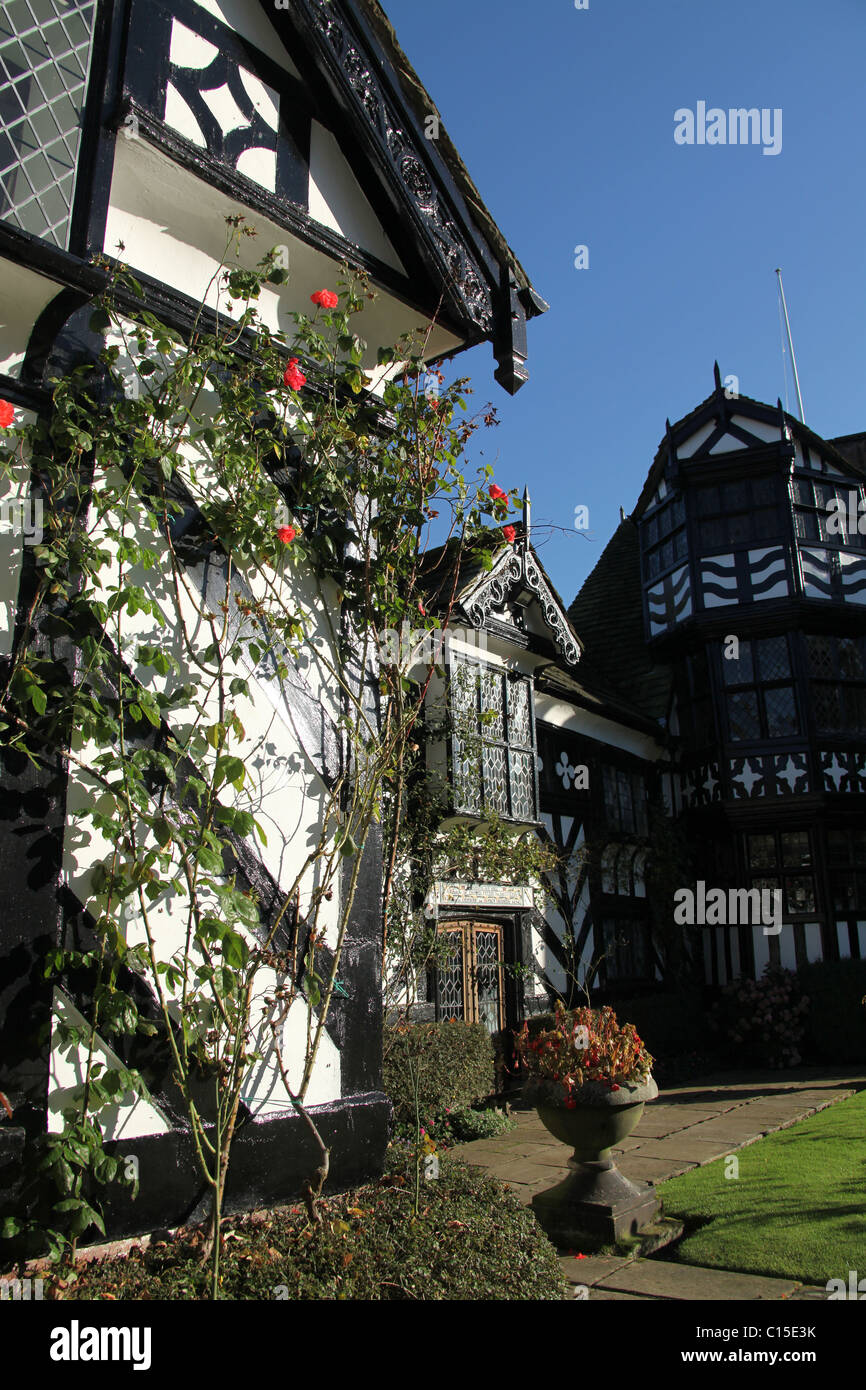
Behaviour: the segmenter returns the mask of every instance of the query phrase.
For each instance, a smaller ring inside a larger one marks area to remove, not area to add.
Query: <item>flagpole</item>
[[[793,368],[795,386],[798,403],[800,419],[805,425],[805,418],[796,359],[793,344],[787,307],[780,268],[776,268],[775,272],[778,277],[789,347]]]

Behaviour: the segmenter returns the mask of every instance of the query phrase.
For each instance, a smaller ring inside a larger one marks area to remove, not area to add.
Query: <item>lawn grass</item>
[[[866,1275],[866,1092],[862,1092],[791,1127],[737,1151],[739,1177],[726,1179],[724,1158],[659,1185],[665,1213],[686,1220],[688,1233],[676,1248],[675,1258],[687,1264],[797,1279],[806,1283],[825,1284],[830,1278],[847,1278],[850,1269]]]

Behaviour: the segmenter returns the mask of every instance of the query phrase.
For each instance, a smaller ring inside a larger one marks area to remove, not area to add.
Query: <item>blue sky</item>
[[[479,348],[457,360],[482,400],[493,399],[503,423],[483,441],[502,486],[531,486],[535,542],[554,583],[569,603],[619,521],[619,507],[631,511],[665,428],[712,391],[714,358],[745,394],[772,402],[781,397],[797,413],[789,359],[782,354],[775,266],[782,268],[808,425],[827,438],[866,429],[866,2],[858,0],[591,0],[583,11],[570,0],[436,0],[383,0],[400,42],[428,90],[493,215],[551,310],[529,326],[529,381],[513,400],[493,380],[490,348]],[[764,156],[761,145],[676,145],[674,111],[710,107],[782,108],[782,151]],[[589,506],[590,531],[574,531],[574,508]],[[576,245],[588,246],[589,269],[574,269]]]

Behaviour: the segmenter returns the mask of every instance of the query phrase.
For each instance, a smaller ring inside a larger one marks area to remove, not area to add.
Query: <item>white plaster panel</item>
[[[0,259],[0,372],[18,379],[29,340],[36,320],[49,303],[61,292],[61,286],[45,277],[9,261]]]
[[[823,960],[821,937],[821,929],[819,924],[810,923],[805,925],[804,930],[807,959],[810,962]]]
[[[362,190],[334,135],[319,123],[313,120],[311,132],[309,187],[309,213],[316,221],[338,232],[397,270],[405,270],[395,250]]]
[[[63,1109],[74,1104],[74,1089],[84,1084],[87,1068],[87,1051],[74,1042],[61,1043],[57,1026],[63,1024],[80,1028],[86,1026],[86,1021],[61,991],[54,989],[51,1046],[47,1103],[48,1114],[47,1127],[50,1133],[60,1133],[64,1127]],[[98,1116],[105,1140],[130,1140],[140,1137],[167,1133],[171,1127],[159,1108],[149,1100],[131,1094],[110,1105],[100,1108]],[[93,1059],[112,1070],[123,1065],[112,1050],[97,1036]]]
[[[714,420],[701,427],[683,443],[677,446],[677,457],[682,458],[692,457],[715,431],[718,423]]]
[[[226,217],[237,215],[240,205],[139,139],[117,141],[104,247],[108,254],[116,254],[119,241],[124,244],[122,259],[132,267],[227,314],[229,299],[215,279],[226,248]],[[289,277],[285,285],[264,288],[258,304],[262,319],[272,331],[283,333],[290,344],[295,332],[293,312],[310,312],[310,294],[324,287],[335,288],[340,272],[337,261],[296,238],[264,216],[249,209],[246,218],[258,236],[242,240],[237,264],[252,267],[269,248],[283,246],[287,257]],[[366,307],[357,327],[368,344],[364,365],[381,389],[391,369],[376,368],[377,349],[424,325],[418,310],[382,291]],[[426,349],[430,357],[458,349],[461,340],[437,326],[431,330]],[[234,304],[233,317],[239,317],[243,306]]]
[[[796,970],[797,966],[794,933],[793,927],[789,924],[783,924],[782,929],[779,934],[780,958],[782,967],[789,970]]]
[[[194,0],[201,8],[225,24],[240,36],[248,40],[280,66],[300,79],[300,74],[277,34],[276,30],[260,6],[247,0]],[[289,8],[290,0],[284,0],[279,4],[275,4],[275,10]]]

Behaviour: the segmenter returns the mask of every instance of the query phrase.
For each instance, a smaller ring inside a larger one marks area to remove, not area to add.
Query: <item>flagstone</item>
[[[743,1274],[663,1261],[639,1258],[604,1277],[603,1287],[621,1292],[692,1301],[717,1300],[780,1300],[791,1296],[799,1285],[795,1280]]]

